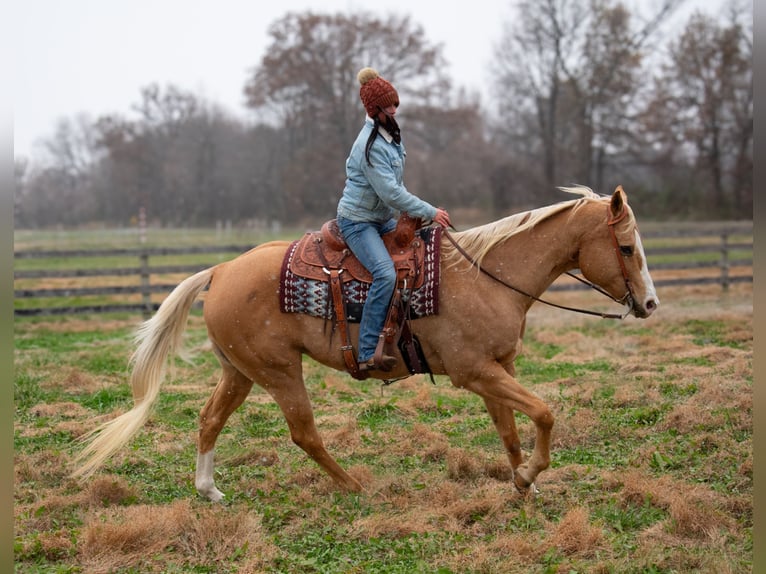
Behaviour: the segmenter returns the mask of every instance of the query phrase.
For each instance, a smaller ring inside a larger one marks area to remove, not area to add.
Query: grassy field
[[[456,574],[555,573],[742,573],[752,571],[753,476],[752,409],[753,308],[751,284],[737,284],[724,293],[716,286],[660,289],[661,308],[650,320],[608,321],[535,305],[529,313],[524,355],[517,361],[520,380],[545,399],[555,414],[551,468],[539,476],[537,497],[521,497],[509,482],[509,466],[493,426],[478,396],[453,388],[447,378],[415,376],[386,387],[329,370],[306,358],[303,369],[320,431],[332,454],[367,488],[364,494],[343,494],[291,440],[281,413],[265,393],[257,389],[232,417],[218,441],[216,482],[228,497],[223,505],[199,498],[193,486],[197,415],[218,381],[217,363],[207,348],[204,325],[198,313],[190,317],[187,345],[197,351],[192,363],[174,362],[157,409],[146,428],[95,477],[81,485],[68,477],[77,439],[107,418],[132,406],[126,371],[139,316],[122,315],[16,319],[15,327],[14,436],[15,458],[15,571],[19,573],[203,573],[449,573]],[[96,232],[17,233],[16,248],[128,247],[134,236]],[[156,237],[157,245],[260,243],[270,236],[188,231]],[[550,297],[564,304],[598,308],[602,300],[595,293],[571,292]],[[525,452],[530,452],[535,429],[526,416],[516,416]]]
[[[280,412],[263,392],[256,390],[230,420],[219,441],[216,480],[228,499],[222,506],[198,498],[193,485],[197,414],[217,381],[217,365],[205,346],[204,326],[199,316],[191,317],[187,344],[199,352],[192,364],[175,362],[158,408],[145,430],[94,478],[82,485],[67,478],[76,439],[104,418],[131,406],[125,373],[136,317],[93,317],[17,320],[15,327],[15,572],[42,572],[497,573],[611,573],[750,572],[752,567],[752,286],[739,284],[723,295],[717,287],[685,288],[659,294],[663,305],[651,320],[610,322],[537,306],[530,311],[525,353],[518,362],[520,379],[546,400],[556,417],[551,468],[540,476],[538,497],[522,497],[509,483],[509,467],[480,398],[452,387],[447,378],[437,377],[435,386],[419,375],[387,387],[328,370],[308,359],[304,363],[307,386],[314,402],[318,425],[332,453],[367,489],[364,494],[343,494],[291,441]],[[524,449],[530,451],[534,428],[525,416],[517,415]],[[588,304],[593,294],[564,294],[569,303]]]

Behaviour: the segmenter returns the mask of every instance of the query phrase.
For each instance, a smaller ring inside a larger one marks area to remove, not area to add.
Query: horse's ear
[[[618,216],[622,211],[625,205],[627,205],[627,196],[623,189],[621,185],[618,185],[615,190],[612,196],[610,204],[611,212],[614,216]]]

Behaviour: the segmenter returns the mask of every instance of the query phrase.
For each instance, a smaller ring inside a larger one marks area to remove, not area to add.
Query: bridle
[[[631,284],[616,235],[615,226],[627,216],[627,211],[624,206],[620,213],[613,217],[609,206],[607,206],[607,223],[614,248],[627,290],[624,296],[619,299],[609,294],[606,290],[584,278],[567,271],[566,274],[585,284],[621,305],[627,305],[628,309],[624,314],[606,313],[562,305],[542,299],[508,283],[480,266],[478,262],[459,245],[448,231],[444,228],[443,233],[461,255],[482,273],[502,285],[536,301],[554,307],[565,310],[612,319],[624,319],[633,309],[634,299]]]
[[[620,246],[616,236],[615,228],[616,224],[622,221],[627,215],[627,210],[624,205],[619,214],[610,218],[611,211],[608,205],[607,209],[608,219],[607,223],[610,233],[613,245],[626,287],[626,292],[622,299],[618,300],[612,297],[617,303],[629,304],[632,309],[634,302],[633,292],[631,283]]]

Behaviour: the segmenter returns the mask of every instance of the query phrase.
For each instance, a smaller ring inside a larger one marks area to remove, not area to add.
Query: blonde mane
[[[556,214],[571,208],[576,208],[585,202],[602,201],[609,198],[596,194],[590,187],[580,186],[572,187],[558,187],[559,190],[572,194],[580,195],[580,198],[565,201],[528,211],[518,213],[496,221],[460,232],[454,233],[453,236],[459,245],[472,256],[479,266],[486,255],[492,248],[513,236],[531,228]],[[460,260],[456,250],[450,246],[447,257],[453,264]]]

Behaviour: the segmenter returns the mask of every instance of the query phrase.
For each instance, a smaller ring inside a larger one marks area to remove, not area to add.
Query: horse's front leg
[[[499,436],[504,446],[513,470],[515,472],[522,462],[522,455],[520,441],[515,420],[514,411],[505,405],[485,397],[483,398],[488,412],[495,426]]]
[[[474,371],[471,376],[453,378],[453,384],[471,391],[483,398],[493,420],[497,417],[495,424],[509,454],[512,466],[518,460],[518,465],[514,470],[514,483],[522,492],[532,486],[539,473],[548,468],[550,461],[550,442],[554,418],[548,406],[535,394],[526,389],[498,363],[493,361],[485,364],[478,372]],[[532,420],[536,428],[536,437],[533,451],[527,462],[522,464],[520,446],[516,449],[518,438],[515,426],[515,422],[511,423],[514,409],[520,411]]]

